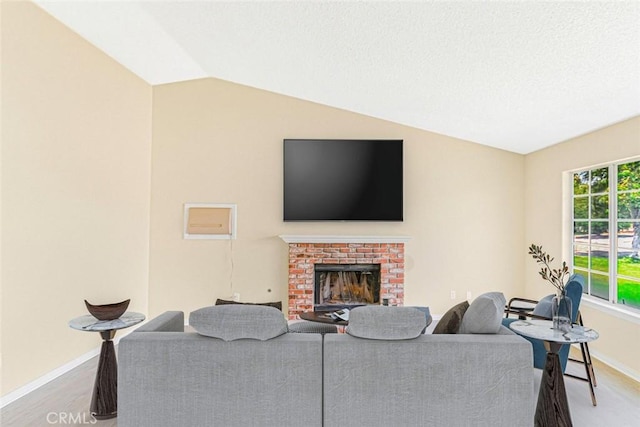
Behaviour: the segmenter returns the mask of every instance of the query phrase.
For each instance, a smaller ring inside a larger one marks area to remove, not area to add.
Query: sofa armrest
[[[503,325],[501,325],[499,330],[497,333],[497,335],[519,335],[514,332],[507,326]]]
[[[135,330],[134,333],[141,332],[184,332],[184,313],[180,311],[167,311],[148,322]]]

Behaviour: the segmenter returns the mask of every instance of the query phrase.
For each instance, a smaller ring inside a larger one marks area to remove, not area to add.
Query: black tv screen
[[[403,140],[332,140],[284,139],[284,221],[403,221]]]

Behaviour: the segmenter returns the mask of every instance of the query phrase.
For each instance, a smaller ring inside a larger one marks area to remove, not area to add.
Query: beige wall
[[[191,311],[237,292],[243,301],[281,300],[287,304],[287,245],[276,236],[284,234],[406,235],[412,237],[406,248],[406,304],[429,304],[434,313],[442,313],[455,302],[465,299],[467,289],[474,295],[491,290],[501,290],[507,295],[521,294],[524,259],[516,248],[524,248],[523,156],[296,99],[213,79],[205,79],[153,87],[153,148],[150,262],[150,313],[154,315],[169,309]],[[284,223],[282,219],[282,142],[284,138],[404,138],[405,166],[405,221],[400,223]],[[187,202],[238,203],[238,238],[235,242],[182,240],[183,204]],[[449,299],[452,288],[457,292],[456,301]]]
[[[99,335],[71,330],[66,323],[73,317],[86,314],[83,298],[95,303],[114,302],[131,297],[130,310],[147,312],[148,257],[151,138],[151,87],[32,4],[25,2],[2,2],[2,257],[1,261],[2,391],[4,395],[99,346]]]
[[[569,242],[563,234],[563,172],[640,155],[640,116],[528,155],[525,159],[525,183],[524,187],[526,214],[526,243],[542,244],[546,250],[558,259],[570,259]],[[600,338],[590,346],[597,355],[640,379],[640,360],[637,356],[640,352],[640,322],[634,322],[617,317],[582,303],[581,308],[586,322],[600,333]],[[543,282],[537,274],[537,266],[529,256],[525,264],[525,278],[526,294],[530,297],[537,298],[551,292],[550,285]]]

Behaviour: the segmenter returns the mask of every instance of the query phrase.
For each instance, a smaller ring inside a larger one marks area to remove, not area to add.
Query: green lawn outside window
[[[572,173],[573,183],[573,195],[571,199],[573,218],[573,263],[574,272],[584,277],[587,285],[585,292],[606,301],[610,300],[610,288],[616,293],[611,302],[640,310],[640,159],[636,159]]]

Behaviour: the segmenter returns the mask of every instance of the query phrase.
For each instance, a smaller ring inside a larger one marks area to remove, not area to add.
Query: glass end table
[[[510,324],[510,328],[518,334],[543,341],[547,354],[545,365],[542,376],[534,420],[535,426],[572,426],[563,377],[562,369],[558,353],[563,345],[594,341],[600,336],[595,330],[574,324],[568,333],[552,328],[552,320],[519,320]]]
[[[91,415],[99,420],[114,418],[117,414],[117,362],[113,343],[113,339],[117,330],[133,326],[145,320],[145,315],[135,312],[125,312],[119,319],[105,321],[101,321],[91,315],[77,317],[69,321],[68,326],[79,331],[98,332],[103,339],[90,408]]]

